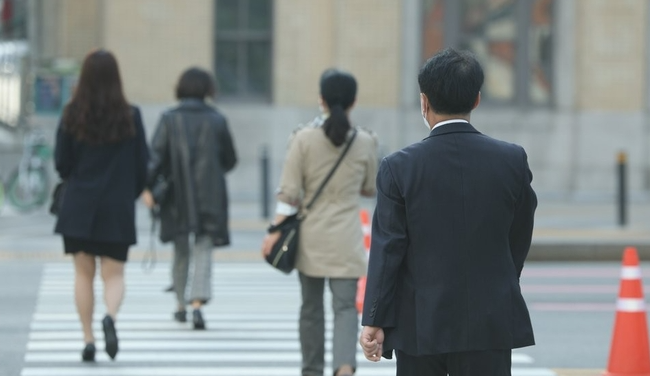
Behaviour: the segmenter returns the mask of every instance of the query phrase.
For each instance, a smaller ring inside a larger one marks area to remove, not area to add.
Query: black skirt
[[[98,256],[105,256],[119,261],[126,262],[128,254],[129,244],[109,242],[93,241],[93,240],[74,238],[65,236],[63,237],[64,243],[65,254],[74,254],[78,252],[82,252]]]

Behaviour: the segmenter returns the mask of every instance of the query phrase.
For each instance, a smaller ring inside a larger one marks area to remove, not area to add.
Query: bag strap
[[[151,215],[151,224],[149,244],[149,249],[145,253],[143,257],[141,265],[144,272],[149,273],[154,269],[156,262],[155,236],[157,224],[159,217],[158,209],[152,209],[150,213]]]
[[[357,134],[356,128],[349,141],[333,167],[323,181],[319,187],[311,201],[305,207],[308,211],[313,205],[322,192],[324,188],[331,178],[339,166],[345,156],[349,150]]]

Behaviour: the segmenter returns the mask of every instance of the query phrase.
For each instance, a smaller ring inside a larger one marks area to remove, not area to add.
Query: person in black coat
[[[480,65],[470,53],[447,49],[438,53],[425,63],[419,74],[422,116],[430,133],[428,137],[383,159],[377,178],[378,197],[372,225],[372,237],[360,342],[367,358],[374,361],[397,354],[397,375],[466,376],[503,376],[511,374],[511,349],[535,344],[528,310],[520,289],[519,280],[530,246],[537,199],[531,185],[532,177],[523,147],[494,139],[480,133],[469,123],[471,111],[478,106],[484,77]]]
[[[228,225],[228,197],[225,175],[235,167],[237,159],[233,141],[224,116],[205,102],[206,97],[215,97],[214,81],[208,72],[198,68],[190,68],[181,75],[176,90],[176,95],[180,102],[178,106],[164,113],[155,132],[151,147],[152,158],[149,168],[148,189],[143,196],[146,205],[152,208],[158,204],[160,211],[161,226],[160,237],[163,242],[174,241],[174,259],[172,269],[173,288],[177,298],[177,308],[174,314],[175,321],[186,322],[186,304],[191,303],[193,310],[192,318],[195,329],[205,329],[205,322],[200,309],[211,297],[211,275],[212,249],[230,244]],[[155,197],[150,193],[160,191],[157,187],[162,180],[167,187],[164,197]],[[192,282],[186,295],[187,280]],[[191,264],[192,278],[188,279]]]
[[[145,186],[148,154],[144,129],[139,109],[128,104],[123,94],[117,61],[110,52],[99,50],[89,54],[85,59],[73,98],[65,108],[56,136],[55,157],[56,168],[65,185],[54,232],[63,235],[65,253],[74,255],[75,275],[75,299],[84,335],[85,347],[81,355],[84,361],[94,361],[95,351],[92,323],[94,296],[95,258],[100,257],[107,313],[102,323],[106,342],[105,348],[111,359],[117,355],[118,343],[114,324],[125,290],[123,275],[129,247],[136,243],[135,214],[135,202]]]

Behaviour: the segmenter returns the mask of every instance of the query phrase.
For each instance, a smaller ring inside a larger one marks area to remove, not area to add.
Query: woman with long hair
[[[144,129],[139,109],[128,104],[123,92],[117,61],[109,51],[97,50],[87,55],[83,63],[78,83],[71,101],[65,107],[57,132],[55,151],[56,168],[65,185],[55,231],[63,236],[65,253],[73,255],[75,274],[75,303],[82,326],[85,345],[82,352],[82,361],[94,361],[96,349],[92,326],[94,303],[94,290],[93,283],[96,271],[96,258],[100,260],[100,271],[103,282],[106,313],[102,321],[106,351],[113,360],[118,352],[118,341],[115,324],[124,293],[124,268],[130,246],[136,243],[135,212],[135,202],[145,185],[148,152]]]
[[[201,330],[207,328],[201,309],[211,298],[212,248],[229,245],[230,241],[228,226],[228,198],[225,174],[233,169],[237,161],[234,145],[225,117],[214,107],[206,102],[207,98],[214,97],[216,93],[213,79],[207,71],[194,67],[182,72],[176,88],[176,94],[179,104],[162,115],[152,141],[152,162],[149,167],[148,189],[142,196],[148,207],[159,206],[161,222],[160,240],[164,242],[174,242],[174,253],[172,271],[173,288],[177,299],[177,306],[172,318],[179,322],[187,322],[187,305],[192,307],[192,322],[194,329]],[[158,179],[171,183],[164,198],[152,196],[151,189],[155,192]]]
[[[327,281],[332,294],[334,323],[332,367],[335,376],[352,376],[356,369],[356,353],[358,322],[356,306],[357,281],[366,271],[366,259],[359,213],[359,197],[375,195],[375,178],[377,167],[377,139],[372,132],[352,126],[348,115],[356,100],[357,82],[351,74],[331,68],[322,74],[320,82],[320,104],[323,114],[307,126],[292,134],[284,166],[277,198],[278,203],[273,224],[280,224],[286,217],[300,212],[305,215],[300,228],[298,253],[296,262],[302,294],[302,304],[300,312],[299,332],[302,355],[302,376],[323,376],[325,345],[324,285]],[[304,206],[309,203],[349,142],[350,149],[314,204],[307,213]],[[279,238],[280,232],[271,232],[264,239],[262,250],[264,256],[269,254],[272,246]]]

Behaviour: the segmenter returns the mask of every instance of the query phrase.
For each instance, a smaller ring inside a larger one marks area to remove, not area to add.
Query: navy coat
[[[55,166],[61,178],[67,182],[56,224],[55,232],[65,236],[95,241],[120,243],[132,245],[136,243],[135,213],[135,201],[145,187],[147,165],[149,156],[144,129],[139,108],[133,107],[133,117],[136,130],[135,137],[116,143],[101,145],[91,145],[79,141],[59,124],[55,149]]]
[[[519,280],[530,246],[537,199],[531,186],[532,176],[528,166],[526,153],[520,146],[496,140],[482,134],[469,124],[460,122],[444,125],[433,130],[427,138],[387,157],[381,163],[377,178],[377,204],[373,219],[370,256],[362,325],[382,327],[385,333],[384,356],[390,356],[390,350],[398,349],[410,355],[417,356],[456,352],[507,349],[533,345],[534,339],[529,313],[520,289]]]

